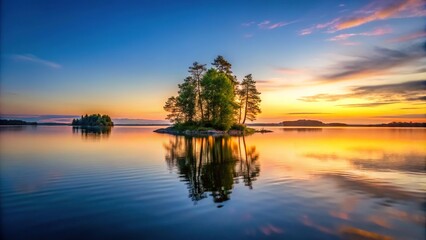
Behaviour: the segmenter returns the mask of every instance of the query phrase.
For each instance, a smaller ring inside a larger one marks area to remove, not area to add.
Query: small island
[[[72,126],[91,127],[110,127],[114,126],[114,124],[111,119],[110,116],[106,115],[95,114],[87,115],[87,114],[78,119],[73,119],[72,122]]]
[[[255,130],[246,126],[246,120],[253,121],[261,111],[260,106],[260,93],[256,87],[256,83],[253,79],[252,74],[247,74],[240,83],[231,70],[232,65],[220,55],[214,61],[211,68],[207,69],[205,64],[195,62],[189,67],[188,71],[190,75],[184,79],[184,82],[178,85],[178,95],[168,98],[165,104],[164,109],[169,113],[166,118],[174,124],[170,127],[156,130],[157,133],[165,133],[177,135],[188,135],[192,136],[203,135],[212,135],[216,136],[225,135],[245,135],[255,133]]]

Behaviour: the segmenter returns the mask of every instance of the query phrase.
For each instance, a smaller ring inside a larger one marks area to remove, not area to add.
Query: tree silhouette
[[[241,124],[245,124],[246,119],[250,120],[252,121],[256,119],[256,115],[260,113],[261,113],[260,106],[261,99],[260,98],[260,93],[257,89],[255,84],[257,83],[252,79],[252,75],[251,74],[247,75],[246,75],[241,84],[240,99],[240,114],[243,103],[245,107],[244,112],[244,117]]]
[[[107,127],[112,126],[114,125],[110,117],[107,115],[94,114],[88,115],[86,114],[85,116],[81,116],[81,118],[79,119],[74,119],[72,120],[72,124],[73,126],[77,126],[96,127],[94,126],[101,127]]]
[[[200,118],[202,122],[204,119],[203,101],[201,97],[201,91],[202,93],[201,85],[201,81],[203,76],[206,71],[206,69],[205,64],[199,64],[198,62],[194,62],[192,66],[190,66],[188,71],[191,75],[191,77],[195,83],[196,87],[196,95],[197,109],[199,109],[200,113]]]

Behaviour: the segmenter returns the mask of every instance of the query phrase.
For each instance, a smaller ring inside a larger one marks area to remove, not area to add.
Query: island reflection
[[[76,134],[81,133],[81,137],[84,139],[89,140],[99,140],[102,138],[107,138],[109,137],[111,133],[112,127],[87,127],[77,126],[73,126],[72,130],[74,134]]]
[[[260,171],[260,166],[258,162],[259,156],[255,146],[247,146],[245,137],[200,137],[174,136],[168,143],[164,145],[166,152],[165,159],[170,170],[176,169],[182,180],[187,184],[189,192],[189,198],[195,202],[208,197],[208,195],[212,196],[214,203],[220,203],[229,200],[232,190],[234,184],[238,184],[241,179],[244,183],[244,185],[252,189],[253,183],[259,175]]]

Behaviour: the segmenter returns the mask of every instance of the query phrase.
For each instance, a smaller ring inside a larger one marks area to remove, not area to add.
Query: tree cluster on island
[[[242,130],[246,129],[245,124],[247,120],[253,121],[261,111],[260,106],[260,92],[256,89],[256,84],[251,74],[246,75],[240,83],[231,70],[232,65],[220,55],[214,61],[211,68],[207,70],[206,65],[195,62],[190,66],[188,71],[190,75],[186,77],[183,83],[178,85],[178,95],[170,97],[166,102],[164,108],[168,113],[166,118],[172,122],[174,128],[189,129],[211,128],[226,131],[230,129]]]
[[[110,116],[106,115],[94,114],[89,115],[85,114],[87,115],[82,115],[80,119],[73,119],[72,121],[72,125],[74,126],[93,127],[110,127],[114,125],[114,124],[111,119]]]

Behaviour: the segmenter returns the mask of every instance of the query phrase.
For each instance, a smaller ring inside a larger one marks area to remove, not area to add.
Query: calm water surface
[[[265,239],[425,239],[426,143],[426,129],[358,128],[273,128],[274,133],[232,138],[187,138],[153,133],[152,127],[114,127],[111,131],[91,132],[64,126],[40,126],[36,127],[0,127],[1,173],[1,215],[3,239]]]

